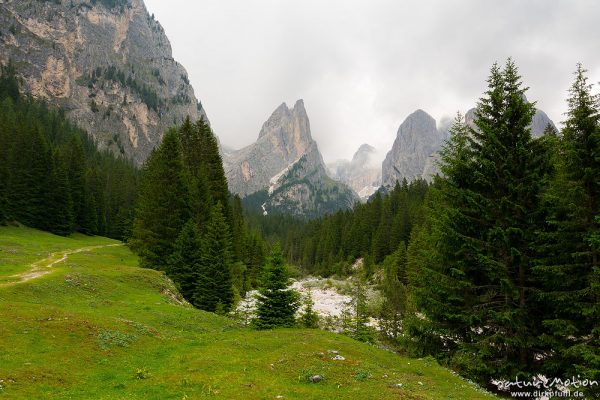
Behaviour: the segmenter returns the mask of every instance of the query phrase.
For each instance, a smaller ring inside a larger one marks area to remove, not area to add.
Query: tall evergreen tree
[[[220,202],[212,208],[202,240],[202,256],[199,269],[199,274],[194,297],[194,304],[201,309],[208,311],[218,311],[227,312],[233,304],[233,286],[231,274],[232,256],[232,249],[230,229],[223,214],[223,208]]]
[[[205,145],[201,131],[198,125],[193,124],[188,117],[179,129],[182,143],[183,157],[188,176],[190,189],[189,202],[190,211],[192,216],[200,227],[204,226],[210,213],[211,208],[214,203],[209,182],[209,169],[208,164],[205,159]]]
[[[89,235],[95,234],[99,232],[98,225],[98,220],[99,216],[97,199],[92,188],[92,182],[93,182],[91,170],[87,170],[85,177],[84,206],[82,207],[82,211],[79,222],[80,224],[80,229],[82,233]]]
[[[265,256],[266,252],[265,248],[265,244],[260,234],[255,231],[250,231],[245,244],[244,253],[244,260],[247,270],[247,280],[250,287],[257,287],[260,276],[261,276],[263,267],[265,263]]]
[[[422,267],[422,276],[429,284],[422,283],[417,291],[417,298],[435,333],[453,339],[439,343],[442,347],[437,355],[449,353],[451,364],[467,375],[485,384],[491,376],[512,378],[518,373],[532,371],[536,360],[532,348],[535,343],[536,322],[531,290],[533,283],[531,268],[536,255],[530,246],[543,219],[542,209],[539,204],[540,187],[548,168],[542,146],[532,139],[529,128],[535,111],[534,104],[528,102],[515,64],[509,58],[503,70],[494,65],[488,80],[488,90],[478,104],[475,121],[476,129],[465,130],[464,124],[457,121],[450,144],[442,154],[444,179],[440,180],[431,212],[431,250],[436,252],[435,257],[429,256]]]
[[[390,254],[390,236],[392,229],[392,213],[389,198],[386,198],[382,205],[380,223],[373,237],[372,254],[373,258],[376,263],[383,261],[386,255]]]
[[[95,234],[104,235],[107,231],[107,220],[106,216],[107,212],[107,207],[106,194],[104,189],[106,185],[101,169],[94,167],[87,171],[86,182],[87,192],[89,195],[90,206],[89,211],[95,215],[89,215],[87,219],[95,225]]]
[[[7,158],[0,149],[0,225],[4,225],[8,222],[9,218],[8,209],[9,211],[8,196],[8,182],[9,174]],[[2,136],[2,132],[0,132],[0,146],[2,146],[3,139]]]
[[[233,241],[233,254],[235,260],[245,261],[245,246],[248,240],[247,235],[247,229],[244,218],[244,210],[239,195],[234,195],[231,204],[231,219],[232,223],[231,226]]]
[[[15,123],[15,119],[13,103],[12,99],[8,98],[4,98],[0,96],[0,105],[4,111],[0,116],[0,225],[6,223],[9,219],[9,205],[8,200],[10,171],[9,166],[10,156],[12,148],[11,138]]]
[[[19,83],[18,79],[17,79],[15,66],[11,59],[9,63],[0,67],[0,75],[3,77],[0,80],[0,92],[3,98],[5,96],[11,98],[13,102],[17,102],[20,98]]]
[[[46,205],[45,209],[46,213],[44,219],[43,228],[58,235],[66,236],[73,232],[74,219],[73,206],[69,184],[67,168],[65,164],[64,157],[56,150],[53,155],[50,167],[50,176],[46,183]]]
[[[81,138],[77,136],[72,136],[66,147],[66,166],[68,173],[68,178],[70,190],[70,196],[72,200],[75,228],[86,233],[86,230],[84,226],[86,189],[85,182],[86,164],[85,155]]]
[[[144,166],[136,208],[136,212],[130,244],[133,250],[139,254],[142,266],[164,270],[169,257],[173,252],[175,242],[182,228],[189,216],[187,202],[188,191],[184,168],[180,138],[176,131],[170,130],[165,135],[159,147],[154,150]]]
[[[254,322],[255,326],[259,329],[271,329],[281,327],[292,327],[295,323],[295,314],[299,306],[299,297],[297,292],[288,288],[289,280],[288,272],[280,246],[276,244],[268,260],[264,270],[262,280],[257,298],[258,303],[257,308],[257,317]]]
[[[50,177],[52,161],[51,151],[39,125],[33,120],[20,125],[15,134],[13,149],[9,162],[11,174],[10,175],[8,200],[11,208],[10,213],[18,221],[29,226],[42,229],[46,227],[45,220],[46,216],[45,203],[46,183]]]
[[[175,283],[186,300],[193,303],[193,297],[196,290],[196,285],[202,260],[202,246],[201,235],[194,220],[190,219],[184,226],[175,243],[174,252],[170,258],[167,270],[167,274]]]
[[[196,128],[200,143],[198,155],[204,165],[212,198],[214,202],[221,202],[224,208],[225,214],[229,221],[230,217],[230,212],[228,208],[229,200],[229,194],[222,161],[217,140],[208,124],[202,118],[196,122]]]
[[[384,270],[384,278],[381,286],[381,290],[384,299],[380,311],[380,332],[389,339],[397,340],[400,337],[402,329],[402,320],[406,311],[407,301],[406,297],[407,271],[407,249],[405,243],[401,242],[396,251],[386,258],[383,264]]]
[[[569,92],[567,117],[557,153],[557,175],[545,197],[550,213],[546,230],[542,231],[537,242],[542,257],[534,270],[541,285],[538,295],[544,328],[540,336],[545,373],[559,376],[579,374],[589,379],[600,379],[600,264],[598,243],[594,239],[600,230],[598,220],[600,197],[600,100],[598,95],[594,95],[582,65],[578,63],[574,82]]]

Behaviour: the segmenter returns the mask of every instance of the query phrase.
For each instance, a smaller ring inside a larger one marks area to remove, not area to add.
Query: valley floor
[[[79,236],[62,238],[30,229],[0,227],[0,399],[194,399],[198,398],[253,399],[476,399],[494,398],[428,359],[420,360],[404,358],[332,333],[316,330],[279,330],[258,332],[239,327],[231,320],[194,309],[182,300],[171,282],[161,272],[139,268],[136,256],[118,242],[103,238]],[[311,383],[308,377],[319,374],[324,378],[320,383]],[[343,361],[333,360],[336,353],[344,357]]]

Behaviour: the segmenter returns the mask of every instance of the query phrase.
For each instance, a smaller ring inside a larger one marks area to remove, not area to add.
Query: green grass
[[[439,366],[434,361],[403,358],[339,335],[316,330],[281,330],[258,332],[241,328],[226,318],[193,309],[182,302],[171,282],[157,271],[138,268],[137,258],[125,247],[105,247],[70,255],[67,260],[53,266],[52,272],[26,282],[17,282],[7,276],[25,272],[35,260],[46,258],[51,253],[116,242],[104,238],[76,236],[72,238],[61,238],[27,228],[0,228],[0,278],[4,278],[0,293],[0,399],[269,399],[281,396],[285,399],[478,399],[493,398]],[[346,361],[333,361],[331,350],[339,351]],[[311,383],[309,377],[316,374],[324,376],[320,383]]]
[[[49,233],[23,228],[8,228],[0,227],[0,283],[9,281],[11,275],[17,274],[27,270],[32,263],[45,258],[52,253],[60,251],[76,249],[88,246],[114,244],[119,242],[110,239],[98,237],[91,237],[79,234],[66,238],[53,235]]]

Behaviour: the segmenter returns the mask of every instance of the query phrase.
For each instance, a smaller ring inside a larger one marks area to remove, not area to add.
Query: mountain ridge
[[[377,162],[376,157],[377,149],[369,144],[363,143],[353,155],[352,160],[339,160],[333,163],[329,163],[327,166],[332,178],[348,185],[358,194],[361,200],[366,201],[377,189],[381,184],[381,166]]]
[[[351,208],[358,197],[350,188],[334,181],[329,177],[316,141],[312,138],[308,116],[302,98],[291,108],[284,102],[276,108],[263,125],[255,142],[239,150],[224,154],[224,163],[230,191],[239,195],[243,198],[253,195],[260,198],[262,203],[261,208],[264,213],[275,212],[285,212],[302,217],[315,217],[342,209]]]
[[[17,66],[25,91],[66,110],[67,116],[91,135],[100,149],[107,149],[131,158],[140,166],[160,140],[167,128],[182,122],[188,115],[193,121],[201,117],[208,121],[206,113],[196,97],[185,68],[173,59],[171,45],[161,25],[148,12],[142,0],[74,0],[53,1],[22,0],[0,2],[0,62],[5,64],[12,60]]]

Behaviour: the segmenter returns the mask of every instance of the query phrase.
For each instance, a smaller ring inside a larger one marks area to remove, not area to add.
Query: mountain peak
[[[291,111],[284,102],[273,112],[262,128],[257,141],[244,149],[225,155],[224,161],[226,174],[230,191],[244,197],[261,198],[262,210],[269,213],[283,211],[299,216],[312,217],[318,216],[344,208],[350,208],[356,199],[354,192],[346,186],[333,181],[327,175],[324,163],[316,142],[312,139],[309,120],[302,100],[298,100]]]
[[[436,123],[436,120],[429,114],[423,110],[421,109],[417,109],[407,117],[403,123],[403,125],[409,123],[413,121],[417,121],[431,125],[433,123],[434,127]]]
[[[419,109],[411,114],[403,121],[398,130],[397,135],[392,148],[388,153],[382,165],[383,177],[383,184],[386,186],[393,186],[396,182],[404,179],[411,180],[421,177],[429,156],[439,150],[443,141],[443,135],[438,131],[435,119],[423,110]]]
[[[313,148],[314,141],[311,136],[310,123],[302,100],[298,100],[295,104],[293,109],[289,108],[285,102],[278,106],[263,125],[259,134],[258,139],[255,143],[230,155],[225,161],[228,165],[226,171],[231,190],[243,196],[259,191],[268,185],[270,179],[285,168],[296,161],[303,155]]]
[[[376,149],[372,146],[368,144],[362,144],[355,153],[351,162],[343,159],[329,165],[329,170],[332,177],[336,180],[344,183],[351,187],[359,196],[362,200],[366,200],[381,184],[381,166],[376,158]]]
[[[269,118],[264,124],[259,134],[259,139],[270,134],[277,133],[281,134],[282,132],[280,128],[287,122],[293,123],[294,120],[304,127],[303,132],[304,139],[311,141],[310,128],[307,114],[305,109],[303,100],[299,98],[292,109],[290,109],[285,102],[281,103],[273,112]]]
[[[368,144],[362,144],[353,156],[352,161],[352,163],[361,163],[363,162],[376,152],[376,149],[372,146]]]
[[[371,153],[376,151],[376,149],[372,146],[366,143],[364,144],[362,144],[356,152],[355,155],[361,153]]]
[[[298,99],[295,104],[294,107],[294,111],[303,112],[305,112],[304,102],[303,99]]]

